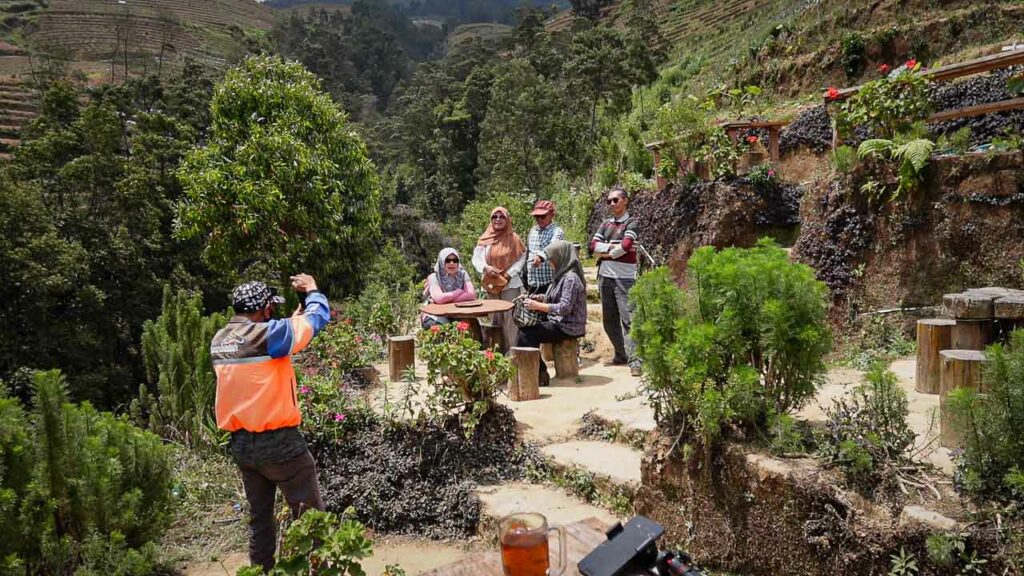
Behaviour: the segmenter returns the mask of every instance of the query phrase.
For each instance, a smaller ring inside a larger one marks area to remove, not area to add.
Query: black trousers
[[[546,321],[534,326],[520,328],[518,337],[517,346],[522,347],[538,347],[543,343],[553,343],[565,340],[578,338],[576,336],[570,335],[564,332],[558,323],[551,321]],[[547,370],[546,364],[542,358],[539,364],[539,380],[544,386],[550,379]]]
[[[239,463],[246,496],[250,506],[250,529],[249,552],[251,564],[269,570],[275,566],[277,527],[274,512],[276,490],[280,488],[290,508],[293,519],[310,509],[324,510],[324,506],[319,489],[316,467],[309,450],[289,461],[257,464]]]

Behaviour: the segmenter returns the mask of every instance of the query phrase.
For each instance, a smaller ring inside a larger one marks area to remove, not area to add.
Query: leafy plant
[[[0,558],[22,565],[27,574],[54,574],[71,572],[84,561],[87,568],[100,570],[105,553],[140,567],[151,565],[152,551],[146,546],[162,534],[169,521],[171,467],[169,450],[156,435],[137,428],[110,413],[98,412],[87,403],[75,405],[68,402],[65,380],[58,370],[34,374],[34,409],[28,414],[12,399],[0,395],[0,512],[5,520],[0,525]]]
[[[807,451],[809,435],[802,423],[789,414],[770,414],[768,420],[769,448],[772,453],[778,455],[785,455],[800,454]]]
[[[708,164],[713,178],[731,175],[734,170],[739,151],[722,129],[712,124],[709,111],[705,107],[710,100],[702,103],[694,97],[683,100],[677,100],[666,104],[659,109],[655,119],[654,132],[662,142],[662,161],[671,163],[664,168],[659,167],[660,173],[666,177],[673,178],[679,169],[679,159],[686,159]]]
[[[846,344],[847,351],[841,360],[841,364],[863,371],[868,371],[877,363],[882,362],[887,364],[892,360],[913,354],[916,349],[916,342],[906,337],[897,322],[888,321],[884,316],[875,315],[857,323],[857,329],[852,338]]]
[[[769,191],[775,189],[779,184],[776,172],[770,164],[763,163],[751,169],[747,176],[756,189],[760,191]]]
[[[889,576],[916,576],[919,570],[917,563],[916,556],[912,553],[908,553],[905,549],[901,547],[899,555],[891,555],[891,563],[889,572]]]
[[[361,523],[351,517],[355,511],[350,509],[340,517],[334,513],[316,510],[307,511],[288,527],[283,538],[275,567],[266,575],[271,576],[366,576],[359,560],[372,555],[372,543],[366,536],[366,529]],[[258,566],[247,566],[238,571],[239,576],[258,576],[266,573]]]
[[[221,314],[203,315],[200,296],[181,290],[173,294],[169,286],[165,286],[161,316],[154,321],[146,321],[143,327],[142,349],[149,387],[140,386],[138,408],[147,415],[150,429],[164,437],[179,441],[191,447],[214,447],[220,445],[221,434],[213,418],[213,407],[216,390],[216,376],[211,366],[209,348],[213,335],[228,322],[226,316]]]
[[[899,163],[898,172],[898,187],[893,194],[893,198],[897,197],[900,193],[916,189],[920,184],[923,178],[923,170],[927,165],[935,145],[933,141],[922,138],[917,138],[905,141],[881,139],[872,139],[866,140],[859,145],[858,154],[859,158],[879,157]]]
[[[865,376],[865,381],[846,398],[835,399],[831,408],[826,410],[827,424],[819,442],[819,454],[826,461],[841,468],[850,484],[866,493],[870,493],[880,486],[890,486],[897,468],[909,461],[909,453],[916,436],[907,423],[908,405],[905,392],[900,387],[896,376],[885,368],[885,364],[877,363]]]
[[[996,344],[988,348],[982,378],[984,393],[968,389],[958,389],[948,394],[946,404],[953,417],[953,424],[963,438],[964,448],[955,459],[957,469],[953,479],[960,490],[979,497],[1023,501],[1024,494],[1020,490],[1020,463],[1024,461],[1024,329],[1012,332],[1007,345]]]
[[[344,436],[346,432],[363,428],[373,416],[371,409],[362,395],[343,379],[323,374],[319,374],[310,377],[300,376],[298,384],[298,392],[303,414],[301,429],[309,437],[329,438],[336,440]]]
[[[843,145],[830,152],[829,157],[833,167],[838,172],[846,174],[850,173],[856,166],[858,161],[857,151],[849,145]]]
[[[860,76],[863,72],[866,64],[865,53],[865,45],[863,37],[859,34],[854,32],[848,32],[843,35],[841,41],[841,46],[842,52],[841,63],[848,79],[853,79]]]
[[[964,154],[969,151],[971,142],[971,130],[970,126],[965,126],[955,131],[950,137],[945,134],[940,136],[936,143],[936,147],[940,152],[947,153]]]
[[[858,92],[840,104],[834,114],[835,125],[841,136],[848,137],[852,134],[855,127],[866,128],[871,136],[882,138],[890,138],[894,135],[908,130],[912,124],[926,118],[931,111],[931,105],[928,94],[931,82],[926,76],[918,73],[921,67],[920,63],[914,62],[912,66],[906,67],[901,71],[883,78],[865,83]]]
[[[468,322],[459,322],[435,326],[420,332],[420,356],[427,365],[427,380],[433,387],[427,402],[428,407],[431,411],[442,414],[459,413],[465,436],[470,437],[483,416],[491,409],[500,387],[513,375],[513,368],[510,360],[501,354],[490,350],[481,350],[481,344],[470,335]]]
[[[730,248],[717,252],[711,247],[700,248],[689,260],[689,290],[685,292],[676,286],[666,269],[657,269],[642,276],[630,294],[635,310],[632,336],[645,363],[645,386],[659,423],[676,432],[696,431],[708,447],[729,423],[762,425],[769,414],[782,414],[800,405],[813,394],[824,373],[823,355],[830,349],[830,335],[825,318],[826,304],[825,289],[808,267],[790,262],[785,252],[765,239],[752,249]]]
[[[376,338],[365,336],[359,331],[351,318],[333,320],[312,343],[309,350],[318,358],[318,368],[332,372],[336,378],[354,369],[370,366],[381,359],[383,350],[380,337]]]

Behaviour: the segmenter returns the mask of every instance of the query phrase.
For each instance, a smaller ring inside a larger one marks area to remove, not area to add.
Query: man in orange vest
[[[319,489],[316,467],[298,426],[301,420],[297,396],[295,371],[290,357],[304,348],[329,323],[330,311],[326,296],[318,291],[314,278],[305,273],[291,277],[292,284],[304,302],[289,319],[273,319],[274,308],[285,301],[263,282],[250,282],[234,288],[232,306],[236,314],[214,337],[211,344],[211,358],[217,377],[215,411],[218,428],[231,432],[230,450],[241,471],[245,491],[250,507],[250,562],[268,571],[274,567],[277,528],[273,512],[276,489],[281,489],[294,517],[311,508],[324,509]]]

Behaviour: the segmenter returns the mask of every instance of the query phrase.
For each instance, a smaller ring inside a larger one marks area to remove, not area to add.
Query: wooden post
[[[983,350],[991,341],[992,330],[994,325],[992,320],[967,320],[957,319],[955,325],[952,329],[952,335],[950,345],[951,349],[966,350]]]
[[[396,336],[389,338],[388,344],[389,350],[389,377],[392,382],[397,382],[401,380],[403,372],[410,367],[414,366],[415,360],[415,336]]]
[[[550,362],[554,360],[554,347],[552,343],[542,343],[540,346],[540,353],[541,361]]]
[[[780,137],[780,127],[776,126],[769,127],[770,151],[770,160],[772,164],[777,164],[780,160],[780,145],[779,141]]]
[[[960,439],[952,424],[951,414],[947,413],[945,407],[947,394],[951,391],[958,388],[971,388],[977,390],[981,385],[981,379],[982,365],[985,360],[985,353],[974,350],[946,350],[939,353],[941,357],[940,435],[940,445],[949,448],[954,448],[960,446]]]
[[[937,319],[925,319],[917,321],[917,356],[915,390],[920,393],[929,394],[938,394],[940,390],[940,351],[951,349],[952,330],[957,321],[949,319]]]
[[[574,378],[579,375],[578,352],[578,343],[576,338],[559,341],[554,344],[554,352],[555,378]]]
[[[516,368],[515,376],[509,381],[509,396],[511,401],[525,401],[539,398],[539,372],[540,352],[539,348],[519,347],[512,347],[510,351],[512,361]]]

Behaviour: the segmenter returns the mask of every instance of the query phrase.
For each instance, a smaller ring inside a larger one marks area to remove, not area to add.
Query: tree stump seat
[[[395,336],[388,339],[389,359],[389,379],[393,382],[400,381],[404,372],[415,364],[415,336]]]

